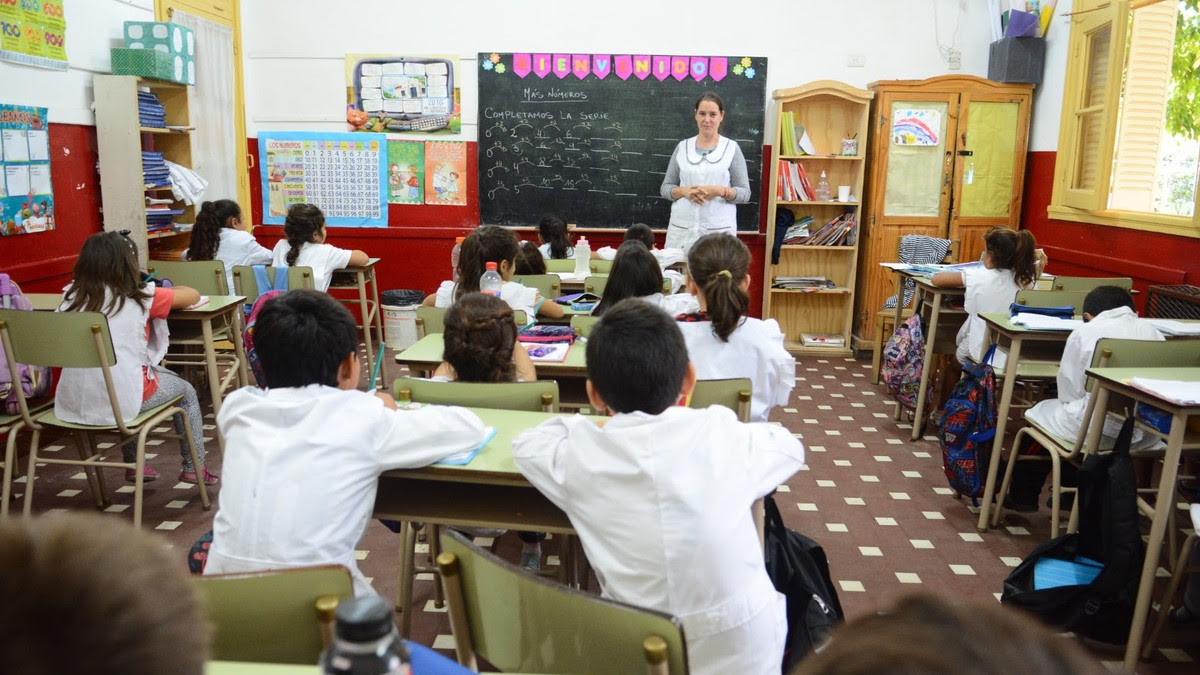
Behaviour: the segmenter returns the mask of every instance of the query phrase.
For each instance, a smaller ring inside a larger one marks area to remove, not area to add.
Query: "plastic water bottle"
[[[503,280],[497,269],[497,262],[486,262],[486,272],[480,277],[480,292],[484,294],[500,297]]]
[[[831,198],[831,194],[830,185],[827,179],[826,172],[823,170],[817,183],[814,190],[815,196],[817,201],[829,201]]]
[[[580,237],[574,248],[575,264],[574,274],[577,276],[585,276],[589,274],[590,256],[591,251],[589,241],[584,237]]]
[[[452,280],[457,283],[458,279],[458,266],[462,244],[466,238],[461,236],[456,238],[454,245],[451,252]]]
[[[336,636],[333,643],[321,656],[322,672],[327,675],[411,675],[411,658],[393,623],[391,607],[379,596],[361,597],[341,600],[336,611]]]

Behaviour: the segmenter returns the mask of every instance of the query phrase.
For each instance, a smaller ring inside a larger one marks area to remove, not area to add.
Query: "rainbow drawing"
[[[940,116],[940,111],[925,109],[899,109],[894,111],[891,137],[894,145],[935,146],[939,144]]]

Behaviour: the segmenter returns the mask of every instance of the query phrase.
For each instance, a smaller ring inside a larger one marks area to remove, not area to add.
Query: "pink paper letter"
[[[678,81],[682,81],[688,76],[689,68],[689,61],[687,57],[671,57],[672,76]]]
[[[690,61],[690,69],[692,78],[698,82],[703,80],[708,75],[708,59],[705,57],[692,57]]]
[[[585,79],[589,73],[591,68],[590,63],[590,57],[587,55],[574,55],[573,58],[572,73],[579,79]]]
[[[553,73],[561,79],[566,77],[571,71],[571,59],[570,55],[562,54],[555,54],[553,60]]]
[[[721,81],[728,74],[728,59],[725,57],[711,57],[709,64],[709,73],[713,80],[717,82]]]
[[[551,55],[542,53],[533,55],[533,72],[540,78],[544,78],[551,70]]]
[[[661,81],[670,75],[670,57],[664,56],[653,56],[653,73],[656,78]]]
[[[634,75],[643,81],[651,72],[651,57],[648,55],[635,55],[633,59]]]
[[[513,55],[513,70],[515,74],[522,78],[526,77],[531,72],[532,62],[532,58],[530,54],[526,53],[518,53]]]
[[[610,55],[592,55],[592,71],[601,81],[611,72],[612,62]]]
[[[631,56],[627,55],[619,55],[614,58],[614,66],[616,75],[622,80],[626,80],[632,73],[633,69]]]

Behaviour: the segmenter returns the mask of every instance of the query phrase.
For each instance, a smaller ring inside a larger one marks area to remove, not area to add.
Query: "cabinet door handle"
[[[248,165],[248,169],[254,169],[256,160],[254,153],[247,153]]]

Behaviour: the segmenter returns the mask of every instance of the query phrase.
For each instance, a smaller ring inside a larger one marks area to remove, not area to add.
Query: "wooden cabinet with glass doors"
[[[855,318],[856,347],[872,349],[876,317],[888,297],[896,293],[893,273],[878,263],[894,261],[901,236],[916,234],[961,241],[959,260],[972,260],[981,256],[984,234],[993,226],[1019,227],[1033,85],[1000,83],[972,76],[943,76],[919,81],[879,81],[868,86],[876,93],[872,105],[865,205],[869,217],[864,232],[859,266]]]

